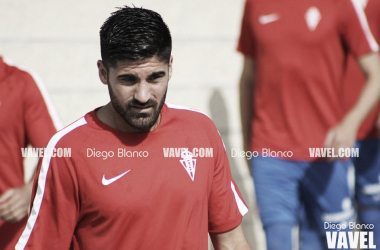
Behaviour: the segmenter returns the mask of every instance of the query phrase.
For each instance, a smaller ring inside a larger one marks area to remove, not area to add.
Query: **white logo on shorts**
[[[351,201],[351,197],[347,197],[343,199],[341,205],[342,211],[334,213],[324,213],[322,216],[322,217],[324,221],[328,221],[334,223],[344,223],[353,220],[353,219],[355,215],[355,211]]]
[[[363,194],[370,196],[372,196],[373,200],[376,201],[380,201],[380,173],[378,177],[379,181],[378,183],[369,184],[365,185],[362,189]]]

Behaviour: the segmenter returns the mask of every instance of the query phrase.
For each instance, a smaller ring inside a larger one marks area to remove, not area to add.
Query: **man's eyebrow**
[[[157,78],[162,77],[166,75],[165,71],[159,71],[157,72],[153,72],[153,73],[149,75],[147,79],[152,79],[152,80]]]

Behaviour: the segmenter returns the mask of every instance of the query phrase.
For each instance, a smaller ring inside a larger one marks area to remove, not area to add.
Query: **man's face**
[[[123,61],[118,61],[115,68],[110,67],[108,71],[101,70],[102,66],[100,64],[99,71],[102,82],[108,85],[109,92],[113,108],[121,118],[125,121],[127,130],[131,129],[132,131],[141,132],[149,131],[158,125],[161,109],[164,104],[167,90],[168,82],[171,77],[172,63],[172,57],[169,63],[159,61],[157,56],[149,59],[137,62]],[[106,76],[103,75],[105,71]]]

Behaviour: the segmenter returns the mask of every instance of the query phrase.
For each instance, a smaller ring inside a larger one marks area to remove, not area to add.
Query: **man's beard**
[[[120,116],[129,126],[142,132],[148,132],[154,126],[157,121],[166,98],[167,88],[159,104],[157,102],[150,99],[145,103],[141,103],[135,99],[133,99],[125,104],[125,107],[121,104],[119,100],[115,95],[109,83],[108,84],[109,93],[111,101],[114,108]],[[153,111],[148,113],[138,113],[134,112],[131,106],[137,106],[142,108],[147,107],[152,107]]]

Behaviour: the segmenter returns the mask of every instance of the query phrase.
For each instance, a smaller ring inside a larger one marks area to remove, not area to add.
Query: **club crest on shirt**
[[[186,150],[183,150],[181,153],[181,158],[180,162],[187,172],[192,180],[193,182],[195,177],[196,163],[196,159],[193,159],[193,155],[190,151]]]
[[[317,27],[321,19],[321,14],[317,7],[313,7],[315,6],[311,7],[306,11],[305,16],[306,23],[309,29],[309,30],[314,31]]]

